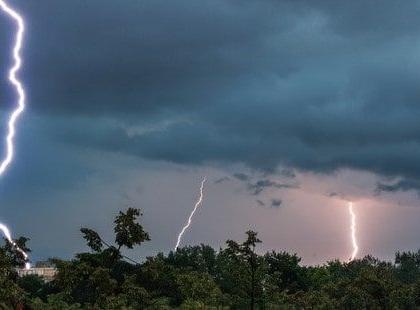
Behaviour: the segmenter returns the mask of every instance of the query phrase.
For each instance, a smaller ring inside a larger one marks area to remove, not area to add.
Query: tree
[[[43,279],[37,275],[27,275],[18,279],[18,283],[19,287],[20,287],[28,293],[31,298],[40,297],[44,297],[43,294],[45,283]]]
[[[299,264],[301,260],[296,254],[291,255],[285,252],[277,253],[273,251],[263,256],[267,266],[270,279],[271,289],[283,291],[287,291],[287,293],[295,293],[301,290],[307,290],[309,282],[308,276],[305,268],[300,266]]]
[[[173,266],[167,263],[163,254],[159,253],[157,256],[148,258],[141,267],[141,271],[138,274],[138,283],[141,283],[147,290],[153,299],[165,298],[168,299],[170,304],[179,305],[182,301],[179,295],[176,282],[176,276],[179,271]]]
[[[217,254],[215,250],[209,246],[202,244],[199,246],[188,246],[180,248],[173,252],[171,251],[165,261],[169,264],[177,268],[206,272],[210,274],[214,274],[215,270],[216,258]]]
[[[119,212],[115,219],[115,246],[104,241],[98,233],[92,229],[86,228],[81,229],[83,236],[93,253],[80,253],[71,261],[54,260],[58,270],[54,284],[55,288],[61,293],[61,300],[69,304],[76,303],[82,306],[90,305],[100,308],[107,308],[111,305],[124,304],[124,305],[139,304],[143,299],[148,298],[133,299],[134,295],[142,293],[142,296],[147,296],[147,291],[138,286],[132,287],[133,277],[138,269],[137,262],[122,254],[120,249],[123,247],[130,249],[146,241],[150,240],[148,233],[145,232],[141,224],[137,223],[137,219],[143,214],[137,209],[130,208],[125,212]],[[131,265],[121,259],[124,258],[136,264],[137,265]]]
[[[115,231],[115,241],[118,246],[118,250],[123,246],[132,249],[134,245],[140,245],[142,242],[150,240],[149,233],[145,232],[142,226],[138,223],[136,223],[137,218],[142,215],[139,209],[129,208],[125,213],[120,211],[114,222],[115,224],[114,233]]]
[[[135,263],[138,263],[130,258],[121,254],[121,249],[123,246],[131,250],[135,245],[139,245],[146,241],[151,241],[148,233],[144,231],[143,226],[137,222],[138,217],[143,216],[139,209],[131,208],[127,208],[129,209],[125,212],[120,211],[114,221],[115,227],[114,225],[115,241],[117,247],[105,242],[96,231],[88,228],[82,228],[79,230],[83,233],[83,238],[87,241],[87,245],[96,253],[101,254],[103,260],[108,262],[108,264],[113,264],[116,262],[122,257]],[[107,248],[103,250],[104,244]]]
[[[23,267],[27,260],[15,245],[11,244],[6,238],[5,243],[3,247],[0,247],[0,308],[4,308],[7,309],[20,307],[24,302],[26,298],[24,290],[17,284],[18,280],[18,276],[16,269]],[[13,241],[17,246],[27,252],[31,252],[29,248],[27,248],[26,243],[29,239],[21,237]]]
[[[257,244],[262,242],[257,237],[257,233],[253,231],[246,231],[247,238],[241,245],[231,239],[226,242],[228,246],[225,250],[226,258],[230,259],[230,268],[236,276],[236,281],[241,280],[242,283],[236,283],[245,288],[244,290],[251,300],[249,304],[251,310],[255,309],[257,299],[262,296],[263,287],[262,286],[262,277],[264,265],[263,259],[257,255],[255,251]]]
[[[37,276],[18,277],[17,269],[25,263],[24,257],[13,244],[6,242],[0,249],[0,309],[7,309],[116,309],[221,309],[405,309],[415,309],[420,307],[420,251],[396,253],[395,263],[384,262],[370,256],[348,262],[334,260],[320,266],[302,266],[300,258],[295,254],[273,251],[260,256],[256,251],[260,242],[256,232],[248,231],[244,243],[227,240],[227,247],[218,251],[206,245],[184,247],[167,255],[160,253],[139,263],[123,255],[120,250],[133,248],[150,239],[137,220],[141,215],[140,210],[130,209],[115,216],[115,244],[105,242],[96,231],[88,228],[80,229],[91,251],[76,254],[73,260],[53,260],[58,270],[56,277],[53,281],[46,283]],[[26,238],[20,238],[15,241],[21,249],[26,250]]]
[[[207,273],[205,273],[194,271],[183,273],[176,275],[176,283],[182,299],[184,301],[191,301],[200,302],[208,306],[213,305],[217,305],[221,296],[221,292],[211,276]]]
[[[420,276],[420,250],[416,252],[397,252],[395,256],[395,267],[396,274],[399,279],[400,280],[405,283],[414,283]]]
[[[10,243],[8,239],[4,239],[5,243],[4,248],[7,254],[12,261],[11,264],[14,266],[23,268],[28,261],[27,256],[26,258],[22,252],[29,253],[32,251],[27,247],[26,243],[31,239],[29,239],[25,237],[19,237],[18,239],[14,240],[14,244]]]
[[[103,246],[103,242],[99,234],[96,232],[90,229],[86,228],[81,228],[80,230],[82,233],[83,234],[83,238],[87,241],[87,245],[95,252],[101,252]]]
[[[73,303],[69,304],[66,300],[66,297],[62,294],[53,294],[49,296],[47,301],[43,301],[39,298],[35,298],[31,304],[30,303],[31,309],[38,310],[79,310],[83,308],[77,303]]]

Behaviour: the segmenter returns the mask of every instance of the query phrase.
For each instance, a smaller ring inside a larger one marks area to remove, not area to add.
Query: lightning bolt
[[[19,117],[25,109],[25,92],[21,81],[18,79],[17,74],[21,67],[22,61],[20,54],[22,47],[23,38],[25,30],[25,24],[21,15],[15,10],[7,4],[4,0],[0,0],[0,9],[10,17],[15,22],[17,29],[13,51],[14,65],[10,68],[8,77],[9,81],[14,87],[18,97],[17,107],[10,114],[8,122],[8,129],[6,139],[6,154],[4,158],[0,163],[0,176],[2,176],[12,161],[14,154],[14,140],[16,123]],[[26,261],[29,257],[23,250],[18,247],[11,237],[11,234],[6,225],[0,223],[0,229],[8,240],[24,257]],[[26,268],[30,268],[29,262],[26,263]]]
[[[357,242],[356,233],[356,215],[354,212],[353,208],[353,204],[354,203],[350,202],[348,204],[348,209],[351,219],[351,224],[350,228],[351,232],[351,238],[353,249],[351,256],[350,261],[354,260],[358,253],[359,249]]]
[[[21,253],[26,261],[27,261],[29,257],[28,257],[27,253],[20,249],[12,238],[11,235],[10,231],[7,226],[1,223],[0,224],[0,229],[3,233],[6,238],[10,243],[13,246]],[[26,262],[25,264],[25,268],[27,269],[31,268],[31,266],[29,262]]]
[[[187,222],[181,231],[178,236],[176,245],[175,246],[174,251],[176,251],[179,246],[180,243],[183,235],[185,232],[189,227],[191,225],[192,219],[196,211],[202,203],[203,201],[203,196],[204,186],[207,179],[204,177],[201,183],[200,190],[200,194],[198,199],[196,202],[192,212],[191,213],[189,217]]]

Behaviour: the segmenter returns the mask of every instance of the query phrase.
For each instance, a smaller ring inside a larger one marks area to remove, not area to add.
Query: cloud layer
[[[25,78],[30,88],[31,109],[38,113],[58,115],[63,118],[56,139],[112,152],[117,151],[146,158],[189,164],[208,162],[241,162],[258,169],[273,170],[280,164],[305,170],[327,172],[340,168],[353,168],[416,179],[420,177],[419,69],[419,4],[415,1],[354,1],[343,3],[332,1],[246,1],[222,0],[197,2],[184,0],[168,3],[160,0],[119,2],[103,0],[61,2],[45,0],[18,4],[28,17],[29,41],[25,55],[27,60]],[[2,50],[0,57],[4,62],[8,59]],[[3,19],[1,26],[9,25]]]

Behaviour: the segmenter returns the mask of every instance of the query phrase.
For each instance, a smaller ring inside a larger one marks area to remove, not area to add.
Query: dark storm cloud
[[[281,199],[272,199],[271,202],[271,207],[274,208],[279,208],[282,204],[283,203]]]
[[[269,207],[272,208],[278,208],[282,205],[283,201],[280,199],[271,199],[271,200],[268,204]],[[265,207],[266,205],[266,203],[261,200],[257,199],[256,202],[259,207]]]
[[[233,176],[237,179],[241,181],[248,181],[250,178],[251,177],[246,174],[242,173],[235,173]]]
[[[220,178],[214,181],[214,184],[220,184],[230,180],[230,178],[228,177],[224,177]]]
[[[211,0],[198,3],[193,1],[123,1],[99,0],[51,1],[18,1],[20,8],[28,17],[29,42],[26,48],[25,80],[30,87],[31,110],[61,116],[64,122],[57,124],[56,139],[79,146],[186,164],[200,164],[208,162],[241,163],[260,170],[273,171],[278,165],[323,173],[342,168],[362,169],[385,175],[420,180],[420,69],[419,53],[420,7],[418,1],[311,1],[307,0],[257,1]],[[134,135],[130,127],[145,127],[165,121],[172,125]],[[0,53],[0,66],[7,58],[2,49]],[[169,122],[182,118],[189,122]],[[255,193],[265,188],[256,186]],[[7,41],[7,36],[3,33],[0,38]]]
[[[294,174],[293,170],[289,169],[282,169],[279,173],[280,175],[284,177],[289,178],[291,179],[296,177],[295,172]]]
[[[388,184],[382,183],[378,183],[376,187],[375,192],[376,194],[380,194],[384,192],[393,193],[391,192],[403,191],[407,191],[414,190],[419,192],[420,190],[420,182],[416,180],[404,179],[394,183]]]
[[[268,188],[287,189],[294,188],[298,188],[298,185],[282,183],[267,179],[262,179],[264,180],[259,180],[254,183],[249,183],[248,185],[248,189],[252,194],[253,195],[258,195]]]

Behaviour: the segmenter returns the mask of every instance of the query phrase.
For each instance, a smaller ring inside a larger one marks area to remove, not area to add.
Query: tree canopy
[[[247,231],[243,241],[227,240],[225,246],[218,250],[206,245],[187,246],[165,254],[160,253],[143,261],[122,254],[121,249],[130,250],[150,240],[150,236],[139,222],[143,216],[139,209],[130,208],[124,212],[119,212],[114,221],[114,244],[104,240],[98,232],[89,228],[82,228],[81,233],[91,251],[75,254],[72,260],[52,259],[57,269],[57,275],[53,281],[47,282],[33,274],[18,278],[17,269],[24,265],[24,259],[8,241],[0,249],[0,308],[11,309],[191,309],[388,309],[416,309],[420,307],[420,252],[397,252],[394,262],[384,262],[369,256],[349,262],[334,260],[319,266],[305,266],[301,264],[301,258],[294,254],[273,251],[262,254],[259,247],[262,243],[255,231]],[[26,245],[28,239],[20,238],[15,241],[20,247],[29,250]]]

